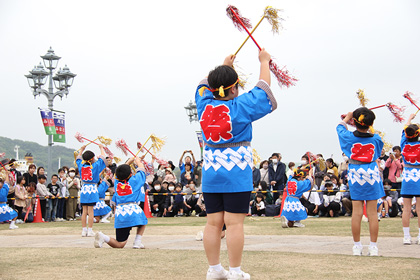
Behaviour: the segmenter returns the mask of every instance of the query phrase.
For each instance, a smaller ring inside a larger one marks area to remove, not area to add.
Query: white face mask
[[[344,154],[343,159],[344,161],[348,161],[350,159],[345,155]]]
[[[302,165],[304,165],[308,164],[307,160],[302,160],[301,164],[302,162]]]
[[[192,188],[196,186],[194,184],[190,184],[189,187]]]
[[[276,159],[272,159],[272,161],[275,165],[276,164],[278,160]]]
[[[174,186],[170,186],[168,187],[169,191],[172,191],[176,188]]]
[[[261,190],[263,188],[260,186],[258,186],[258,189]]]
[[[69,176],[72,177],[76,176],[75,175],[75,172],[69,172]]]
[[[268,169],[268,164],[264,164],[263,167],[264,169]]]
[[[156,191],[160,191],[161,190],[161,186],[156,185],[155,188]]]

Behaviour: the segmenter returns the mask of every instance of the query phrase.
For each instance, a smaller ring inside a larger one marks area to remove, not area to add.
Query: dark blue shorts
[[[203,193],[205,204],[207,214],[215,213],[224,211],[231,213],[242,213],[247,214],[249,211],[249,207],[251,191],[246,192],[230,193]]]
[[[81,203],[82,206],[95,206],[96,204],[96,202],[92,203]]]

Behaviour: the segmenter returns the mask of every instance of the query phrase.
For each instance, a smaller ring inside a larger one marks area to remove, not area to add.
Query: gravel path
[[[304,253],[315,254],[338,254],[351,255],[353,243],[351,237],[316,236],[268,235],[249,235],[245,237],[245,251],[274,251]],[[76,235],[63,235],[6,235],[0,236],[0,247],[31,247],[35,248],[50,247],[64,247],[93,248],[93,237],[83,237]],[[146,234],[143,238],[143,243],[147,249],[190,250],[203,250],[203,245],[201,241],[196,241],[195,236],[187,235],[157,235],[151,236]],[[403,245],[401,237],[380,237],[378,245],[380,256],[393,257],[420,258],[420,245]],[[362,238],[362,243],[364,246],[363,256],[367,254],[367,246],[369,243],[369,237]],[[128,249],[133,242],[134,237],[131,235],[127,244]],[[224,239],[222,242],[222,250],[226,250],[226,244]],[[110,248],[106,244],[104,247]]]

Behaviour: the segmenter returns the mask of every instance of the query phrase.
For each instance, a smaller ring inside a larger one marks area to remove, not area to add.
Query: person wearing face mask
[[[175,183],[171,182],[169,182],[168,187],[168,194],[165,199],[165,202],[163,216],[166,217],[172,217],[174,216],[173,205],[174,201],[174,197],[172,194],[174,193],[175,189]]]
[[[280,153],[273,153],[271,159],[272,157],[272,162],[269,166],[268,168],[269,172],[269,178],[270,184],[274,192],[273,195],[273,200],[276,201],[279,196],[283,191],[285,184],[287,180],[286,175],[286,168],[285,164],[281,162],[282,157]]]
[[[196,188],[195,181],[193,180],[191,180],[187,183],[189,183],[189,188],[184,192],[188,193],[183,197],[184,201],[185,211],[186,216],[190,216],[193,210],[195,210],[195,207],[197,203],[199,196],[200,195],[196,193]]]
[[[165,204],[166,196],[163,194],[167,193],[167,191],[163,189],[160,182],[159,181],[155,181],[154,183],[153,181],[153,187],[151,191],[152,194],[154,194],[151,198],[150,204],[152,205],[151,210],[152,214],[153,214],[158,217],[162,217],[165,209]]]
[[[259,168],[260,174],[260,181],[264,181],[268,184],[266,185],[270,185],[269,176],[268,172],[269,162],[266,160],[265,160],[260,163],[260,170]]]
[[[77,209],[78,193],[80,189],[80,181],[78,177],[77,178],[77,173],[76,169],[72,167],[72,168],[69,169],[67,180],[67,184],[69,195],[68,200],[67,198],[66,213],[66,219],[69,221],[77,220],[75,215]]]

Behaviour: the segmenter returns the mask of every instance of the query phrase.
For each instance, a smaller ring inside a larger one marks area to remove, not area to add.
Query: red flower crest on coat
[[[211,140],[214,142],[218,142],[222,140],[229,140],[234,136],[231,134],[232,126],[229,108],[225,105],[222,104],[217,106],[207,105],[201,117],[200,122],[203,132],[207,140]]]
[[[375,146],[371,143],[363,145],[364,144],[358,143],[354,143],[351,149],[351,159],[363,162],[372,162],[375,152]]]
[[[81,177],[83,181],[92,181],[93,179],[92,170],[90,166],[85,166],[87,167],[82,167],[81,170]]]
[[[287,185],[287,189],[288,195],[295,195],[297,190],[297,182],[293,181],[289,181]]]
[[[119,196],[124,196],[132,194],[132,189],[129,183],[124,184],[124,183],[119,182],[117,185],[117,192]]]
[[[402,155],[403,155],[405,160],[411,164],[413,164],[420,163],[420,144],[410,145],[406,144],[408,145],[405,145],[403,151],[402,150]]]

